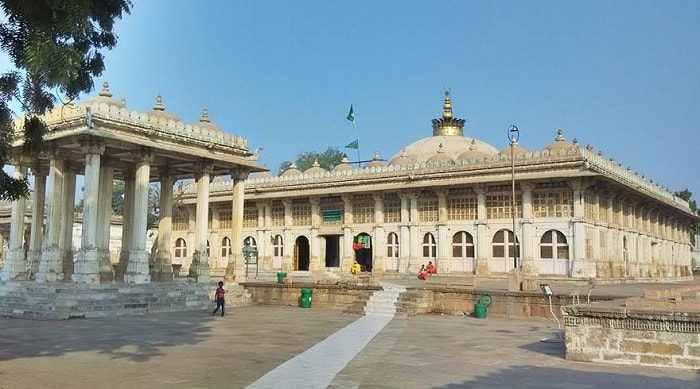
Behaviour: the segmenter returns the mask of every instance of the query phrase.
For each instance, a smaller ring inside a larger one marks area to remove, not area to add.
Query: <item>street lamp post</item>
[[[514,251],[513,254],[514,268],[517,269],[518,267],[517,258],[518,254],[517,252],[518,250],[516,234],[516,218],[515,195],[515,181],[514,158],[514,148],[518,141],[519,137],[519,131],[518,127],[514,125],[510,125],[508,128],[508,132],[507,135],[510,143],[511,157],[511,170],[512,186],[511,209],[512,218],[513,226],[513,247]]]
[[[256,268],[255,278],[258,279],[258,260],[257,256],[258,252],[257,248],[251,246],[249,241],[246,241],[242,251],[244,257],[245,265],[245,278],[248,279],[248,273],[249,269],[248,268],[250,264],[254,264]]]

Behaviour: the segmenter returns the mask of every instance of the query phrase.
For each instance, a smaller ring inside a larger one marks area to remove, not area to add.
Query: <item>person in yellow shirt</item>
[[[351,271],[350,269],[351,274],[357,275],[358,274],[361,272],[361,266],[356,260],[352,266],[351,267]]]

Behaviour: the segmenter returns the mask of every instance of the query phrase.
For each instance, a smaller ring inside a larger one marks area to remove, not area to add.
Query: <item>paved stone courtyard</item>
[[[359,319],[334,310],[271,306],[252,306],[228,310],[225,317],[212,317],[208,311],[158,314],[99,319],[78,319],[59,321],[0,319],[0,388],[244,388],[265,377],[272,370]],[[572,362],[564,360],[564,347],[562,343],[540,341],[557,338],[557,326],[554,321],[508,319],[491,315],[484,320],[463,316],[426,315],[392,320],[334,376],[328,386],[317,379],[320,374],[309,374],[307,370],[296,370],[308,387],[357,388],[617,388],[700,388],[700,373],[690,370],[684,370]],[[329,360],[302,361],[320,373],[331,365]],[[266,385],[277,388],[296,388],[299,377]],[[330,349],[344,346],[330,344]]]

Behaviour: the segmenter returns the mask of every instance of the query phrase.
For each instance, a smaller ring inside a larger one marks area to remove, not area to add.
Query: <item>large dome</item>
[[[483,158],[497,154],[498,150],[494,147],[480,140],[463,136],[464,119],[453,119],[451,102],[449,92],[445,92],[442,118],[432,120],[433,126],[433,136],[422,139],[410,144],[402,149],[390,159],[389,165],[407,165],[424,162],[454,161],[461,159]]]

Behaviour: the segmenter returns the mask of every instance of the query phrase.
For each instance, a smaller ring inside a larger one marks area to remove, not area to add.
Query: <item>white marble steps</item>
[[[396,303],[401,293],[405,292],[406,288],[400,285],[389,284],[387,283],[382,283],[381,285],[383,289],[373,292],[364,308],[365,316],[390,317],[396,316]]]

